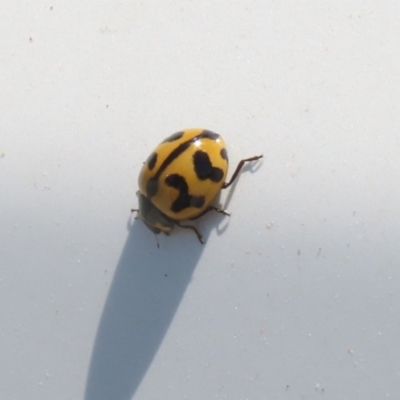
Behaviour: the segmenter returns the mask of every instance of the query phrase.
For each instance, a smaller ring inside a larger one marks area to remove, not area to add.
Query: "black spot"
[[[228,161],[228,154],[226,149],[224,147],[222,150],[221,148],[220,154],[222,158],[223,159],[227,161]]]
[[[185,131],[179,131],[181,132],[177,132],[171,135],[162,142],[162,143],[171,142],[175,141],[179,139],[183,136],[184,132]]]
[[[200,137],[203,138],[207,138],[215,141],[219,139],[220,135],[211,131],[207,130],[205,130],[201,133]]]
[[[214,182],[220,182],[223,177],[223,173],[222,169],[212,166],[210,159],[207,153],[203,151],[199,150],[193,156],[194,168],[197,176],[200,180],[204,180],[209,179]]]
[[[157,160],[157,153],[152,153],[149,157],[148,156],[147,163],[149,170],[151,170],[155,167]]]
[[[158,180],[153,177],[148,180],[146,188],[146,191],[148,199],[150,199],[157,193],[158,189]]]
[[[167,176],[165,180],[166,184],[171,187],[175,188],[181,192],[188,192],[188,186],[186,180],[181,175],[177,174],[172,174],[168,176]]]
[[[193,196],[189,194],[188,190],[188,186],[186,180],[181,175],[177,174],[171,174],[165,179],[165,183],[169,186],[174,188],[179,191],[179,195],[177,199],[172,203],[171,210],[174,212],[178,212],[183,210],[189,207],[193,207],[200,208],[204,205],[205,201],[204,196]]]
[[[158,179],[161,175],[164,170],[181,154],[191,145],[191,141],[187,141],[182,143],[171,152],[168,156],[162,163],[154,176],[155,179]]]
[[[161,175],[173,161],[189,148],[193,143],[200,139],[205,138],[216,140],[220,137],[219,135],[210,131],[205,130],[196,136],[188,140],[177,145],[163,161],[154,173],[153,178],[151,178],[152,182],[149,181],[147,185],[147,196],[150,198],[156,194],[158,189],[157,181],[159,180]],[[223,171],[218,168],[213,168],[208,158],[208,163],[210,167],[207,174],[204,175],[203,164],[200,160],[199,174],[203,173],[204,177],[201,179],[209,179],[215,182],[219,182],[223,176]],[[184,131],[178,132],[165,139],[163,143],[176,141],[184,135]]]

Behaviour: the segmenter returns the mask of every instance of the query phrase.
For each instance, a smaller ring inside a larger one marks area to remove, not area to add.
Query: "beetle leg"
[[[222,189],[224,189],[228,187],[233,183],[240,171],[244,164],[247,162],[255,161],[263,157],[263,155],[258,155],[260,156],[256,156],[249,158],[241,160],[238,165],[229,182],[227,184],[226,181],[222,187]]]
[[[140,212],[139,209],[131,209],[131,213],[135,212],[137,213],[134,219],[136,220],[140,219],[139,212]]]
[[[220,213],[227,216],[230,216],[230,213],[225,210],[218,208],[214,206],[211,205],[207,207],[207,209],[200,215],[203,215],[210,211],[214,211],[218,213]]]
[[[175,222],[176,225],[182,228],[186,229],[190,229],[194,231],[197,236],[200,243],[204,244],[204,242],[202,238],[202,236],[196,228],[197,227],[195,227],[191,225],[182,225],[181,223],[177,222]]]
[[[228,216],[232,215],[230,213],[223,209],[218,208],[214,206],[209,206],[206,210],[206,212],[213,210],[224,215]]]
[[[157,244],[157,248],[160,248],[157,234],[156,233],[154,234],[156,239]]]
[[[201,217],[210,211],[215,211],[224,215],[229,216],[230,216],[230,213],[229,213],[225,210],[218,208],[214,206],[210,205],[199,215],[195,217],[190,219],[190,220],[194,220],[199,218]]]

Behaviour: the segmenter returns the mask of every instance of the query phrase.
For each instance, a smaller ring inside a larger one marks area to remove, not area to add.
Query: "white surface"
[[[0,154],[0,203],[2,218],[0,229],[0,399],[116,400],[129,399],[398,399],[400,391],[400,287],[399,283],[400,171],[399,2],[198,1],[106,2],[83,1],[29,2],[15,1],[2,4],[0,32]],[[208,240],[201,247],[192,233],[176,230],[170,238],[161,236],[158,250],[153,236],[140,221],[132,223],[129,210],[136,205],[137,176],[142,162],[159,141],[174,131],[198,125],[223,134],[228,144],[232,168],[242,157],[264,152],[264,162],[241,176],[228,205],[233,217],[208,216],[196,224]]]

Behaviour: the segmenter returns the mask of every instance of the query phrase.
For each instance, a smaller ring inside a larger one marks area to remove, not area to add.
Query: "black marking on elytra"
[[[147,165],[149,169],[150,170],[151,170],[155,167],[157,160],[157,153],[153,152],[148,158],[147,161]]]
[[[151,179],[157,182],[158,181],[160,176],[165,169],[182,153],[191,145],[191,141],[187,141],[182,143],[171,152],[168,156],[163,162],[159,168],[156,173]],[[147,189],[147,197],[150,199],[155,195],[158,189],[158,185],[155,191],[149,192]]]
[[[221,168],[213,167],[209,157],[207,153],[203,151],[199,150],[193,155],[194,168],[197,176],[200,180],[205,180],[209,179],[213,182],[220,182],[223,177],[223,172]]]
[[[157,193],[158,189],[158,179],[157,179],[154,177],[148,180],[146,187],[147,198],[150,199]]]
[[[184,131],[180,131],[171,135],[162,142],[163,143],[171,142],[175,141],[179,139],[184,135]]]
[[[228,161],[228,154],[226,149],[224,148],[222,148],[220,152],[220,154],[222,158],[223,159],[227,161]]]
[[[205,138],[213,140],[217,140],[220,136],[220,135],[210,131],[205,130],[200,133],[192,138],[178,145],[175,149],[171,151],[167,158],[163,161],[151,180],[158,181],[161,175],[170,164],[181,154],[187,149],[196,141]],[[163,141],[166,142],[171,142],[177,140],[183,136],[184,132],[177,132],[168,138]],[[150,199],[155,195],[158,189],[158,185],[152,184],[152,191],[147,191],[147,197]]]
[[[188,189],[189,189],[185,178],[178,174],[171,174],[165,179],[165,183],[169,186],[174,188],[179,191],[179,195],[177,199],[172,203],[171,210],[174,212],[178,212],[183,210],[189,207],[201,208],[204,204],[205,200],[204,196],[193,196],[189,194]]]
[[[203,138],[207,138],[215,141],[219,139],[220,135],[211,131],[207,130],[203,130],[202,134],[201,132],[201,137]]]

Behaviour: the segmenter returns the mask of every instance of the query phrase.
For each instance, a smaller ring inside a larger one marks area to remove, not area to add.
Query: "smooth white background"
[[[0,11],[0,213],[0,398],[12,400],[33,399],[83,400],[212,399],[398,399],[400,395],[400,273],[399,269],[400,213],[400,3],[396,1],[60,1],[23,1],[3,2]],[[137,175],[148,154],[163,138],[185,127],[205,127],[226,137],[232,169],[241,158],[263,153],[264,160],[244,171],[235,187],[221,196],[221,202],[233,213],[230,219],[211,214],[195,223],[208,241],[202,247],[191,232],[176,230],[171,237],[159,236],[160,249],[150,231],[130,216],[130,209],[136,206]]]

